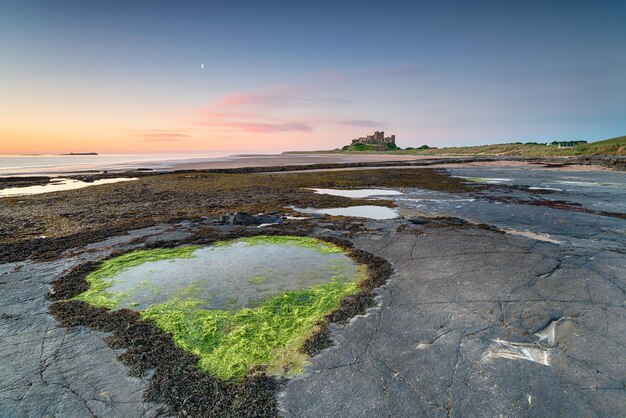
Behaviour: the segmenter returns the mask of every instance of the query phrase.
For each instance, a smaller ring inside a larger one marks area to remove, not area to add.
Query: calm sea
[[[47,175],[63,174],[73,172],[106,171],[122,171],[140,168],[148,168],[156,170],[169,169],[174,163],[187,162],[195,162],[211,160],[219,160],[228,154],[103,154],[101,155],[70,156],[64,155],[0,155],[0,176]]]

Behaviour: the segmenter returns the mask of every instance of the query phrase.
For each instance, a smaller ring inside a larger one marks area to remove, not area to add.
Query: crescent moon
[[[204,69],[204,64],[201,64],[201,68]]]

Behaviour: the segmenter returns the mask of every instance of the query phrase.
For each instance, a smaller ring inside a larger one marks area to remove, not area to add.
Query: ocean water
[[[50,182],[44,185],[37,185],[31,186],[0,189],[0,197],[6,197],[21,196],[48,193],[60,191],[72,190],[105,184],[109,184],[121,182],[138,180],[135,178],[119,178],[101,179],[90,182],[85,182],[73,179],[65,179],[61,177],[54,177]]]
[[[132,169],[145,168],[157,170],[170,168],[174,163],[206,161],[212,159],[220,160],[228,154],[211,154],[207,153],[195,154],[112,154],[90,155],[0,155],[0,176],[49,175],[55,175],[74,172],[109,171],[123,171]]]

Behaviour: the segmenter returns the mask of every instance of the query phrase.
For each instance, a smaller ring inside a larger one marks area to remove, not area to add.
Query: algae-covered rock
[[[358,283],[366,277],[365,269],[350,258],[337,246],[314,238],[285,236],[257,236],[235,240],[218,242],[208,247],[184,247],[136,251],[106,261],[86,278],[91,288],[73,298],[98,307],[114,309],[127,308],[139,311],[142,318],[147,319],[172,336],[176,344],[198,356],[200,368],[221,379],[237,379],[262,366],[268,374],[284,376],[298,373],[308,356],[299,349],[317,330],[324,317],[339,307],[341,300],[358,291]]]

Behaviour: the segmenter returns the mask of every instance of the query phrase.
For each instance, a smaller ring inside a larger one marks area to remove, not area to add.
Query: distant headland
[[[600,155],[613,156],[626,156],[626,136],[591,142],[567,140],[551,140],[535,142],[522,141],[474,146],[444,147],[440,148],[427,145],[402,148],[397,146],[395,134],[385,138],[383,131],[377,131],[373,134],[351,140],[351,144],[332,150],[306,151],[289,151],[285,153],[303,154],[310,153],[372,153],[402,155],[444,156],[509,156],[532,157],[571,156],[596,156]]]
[[[94,152],[82,152],[74,153],[76,152],[73,152],[69,153],[61,154],[61,155],[80,156],[89,156],[98,155],[98,153]]]

